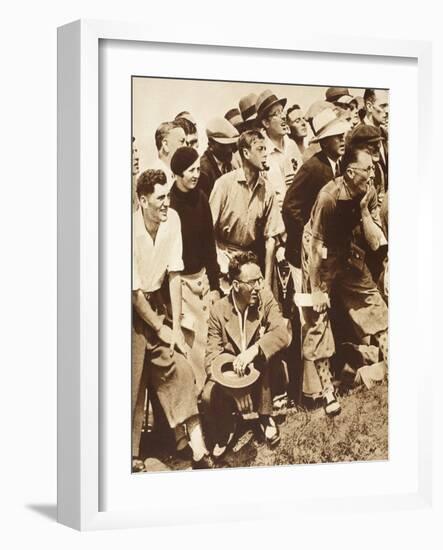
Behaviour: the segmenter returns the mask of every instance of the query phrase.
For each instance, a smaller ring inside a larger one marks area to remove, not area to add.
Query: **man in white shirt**
[[[278,204],[281,210],[287,187],[292,183],[294,176],[302,164],[302,156],[298,147],[288,136],[289,131],[284,110],[286,103],[286,98],[279,98],[270,90],[265,90],[258,98],[256,103],[257,115],[257,120],[262,126],[267,148],[269,169],[268,174],[268,179],[277,197]]]
[[[212,463],[204,442],[197,406],[197,395],[193,370],[186,358],[187,349],[181,327],[181,305],[182,301],[180,273],[183,269],[181,228],[178,214],[169,207],[169,189],[164,171],[150,169],[142,173],[137,182],[137,192],[140,208],[134,213],[133,230],[133,278],[132,287],[133,317],[132,356],[132,396],[133,430],[132,439],[133,469],[140,469],[140,440],[144,411],[145,391],[148,384],[156,393],[171,428],[178,430],[185,426],[193,456],[193,468],[211,468]],[[162,287],[166,274],[169,280],[170,305],[163,294]]]

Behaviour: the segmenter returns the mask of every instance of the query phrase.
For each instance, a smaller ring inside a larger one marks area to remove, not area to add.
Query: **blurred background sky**
[[[207,143],[205,129],[206,122],[214,116],[223,116],[230,109],[238,106],[240,98],[252,92],[258,95],[268,87],[280,98],[285,96],[288,100],[286,108],[295,103],[299,104],[305,112],[314,101],[325,99],[326,86],[284,85],[269,83],[252,83],[169,79],[165,78],[133,77],[133,133],[139,153],[141,172],[149,167],[150,163],[158,157],[153,134],[161,122],[173,120],[180,111],[189,111],[194,117],[197,123],[200,144],[199,149],[200,155],[204,152]],[[349,88],[351,95],[362,96],[365,91],[359,88]]]

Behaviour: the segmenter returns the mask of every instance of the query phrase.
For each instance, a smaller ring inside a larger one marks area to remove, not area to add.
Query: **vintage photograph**
[[[389,90],[339,86],[176,79],[141,76],[132,76],[132,177],[128,174],[128,199],[131,192],[132,227],[132,365],[128,365],[132,382],[132,469],[133,473],[382,460],[388,460],[388,232]]]

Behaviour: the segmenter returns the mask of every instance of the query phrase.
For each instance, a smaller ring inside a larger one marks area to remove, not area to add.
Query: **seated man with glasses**
[[[213,454],[216,459],[222,455],[233,438],[234,428],[233,412],[238,410],[242,413],[258,412],[260,429],[264,439],[271,448],[280,441],[279,430],[272,417],[272,399],[270,385],[270,371],[278,362],[278,353],[289,345],[291,340],[290,331],[270,290],[264,288],[263,277],[256,256],[251,252],[241,252],[232,258],[229,265],[229,279],[231,283],[231,291],[229,295],[214,303],[210,313],[206,359],[206,367],[208,378],[202,394],[201,402],[204,414],[206,442],[214,444]],[[215,380],[213,368],[223,353],[233,355],[231,377],[245,377],[252,366],[259,372],[259,376],[245,392],[236,394]]]
[[[305,226],[303,234],[302,267],[303,291],[312,294],[312,307],[303,307],[305,323],[303,327],[303,355],[305,359],[314,363],[322,386],[325,412],[331,416],[340,413],[341,408],[335,395],[330,368],[330,359],[336,351],[328,311],[331,306],[329,294],[334,289],[334,298],[341,301],[350,318],[359,343],[368,343],[372,338],[379,347],[382,361],[387,361],[387,308],[372,278],[365,261],[364,242],[374,251],[386,242],[380,224],[376,192],[373,185],[374,169],[372,157],[365,151],[350,148],[346,151],[341,161],[343,176],[334,179],[322,188],[313,207],[309,222]]]

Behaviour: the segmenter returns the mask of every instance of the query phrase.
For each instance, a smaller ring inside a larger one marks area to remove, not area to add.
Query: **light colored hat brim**
[[[309,143],[316,143],[325,138],[343,134],[347,133],[350,129],[350,125],[349,123],[339,119],[332,122],[328,125],[316,136]]]
[[[338,103],[348,104],[352,102],[355,98],[349,95],[346,95],[342,96],[336,100],[334,101]]]
[[[235,144],[237,141],[239,136],[230,138],[228,137],[216,137],[208,135],[208,139],[211,139],[221,144]]]

